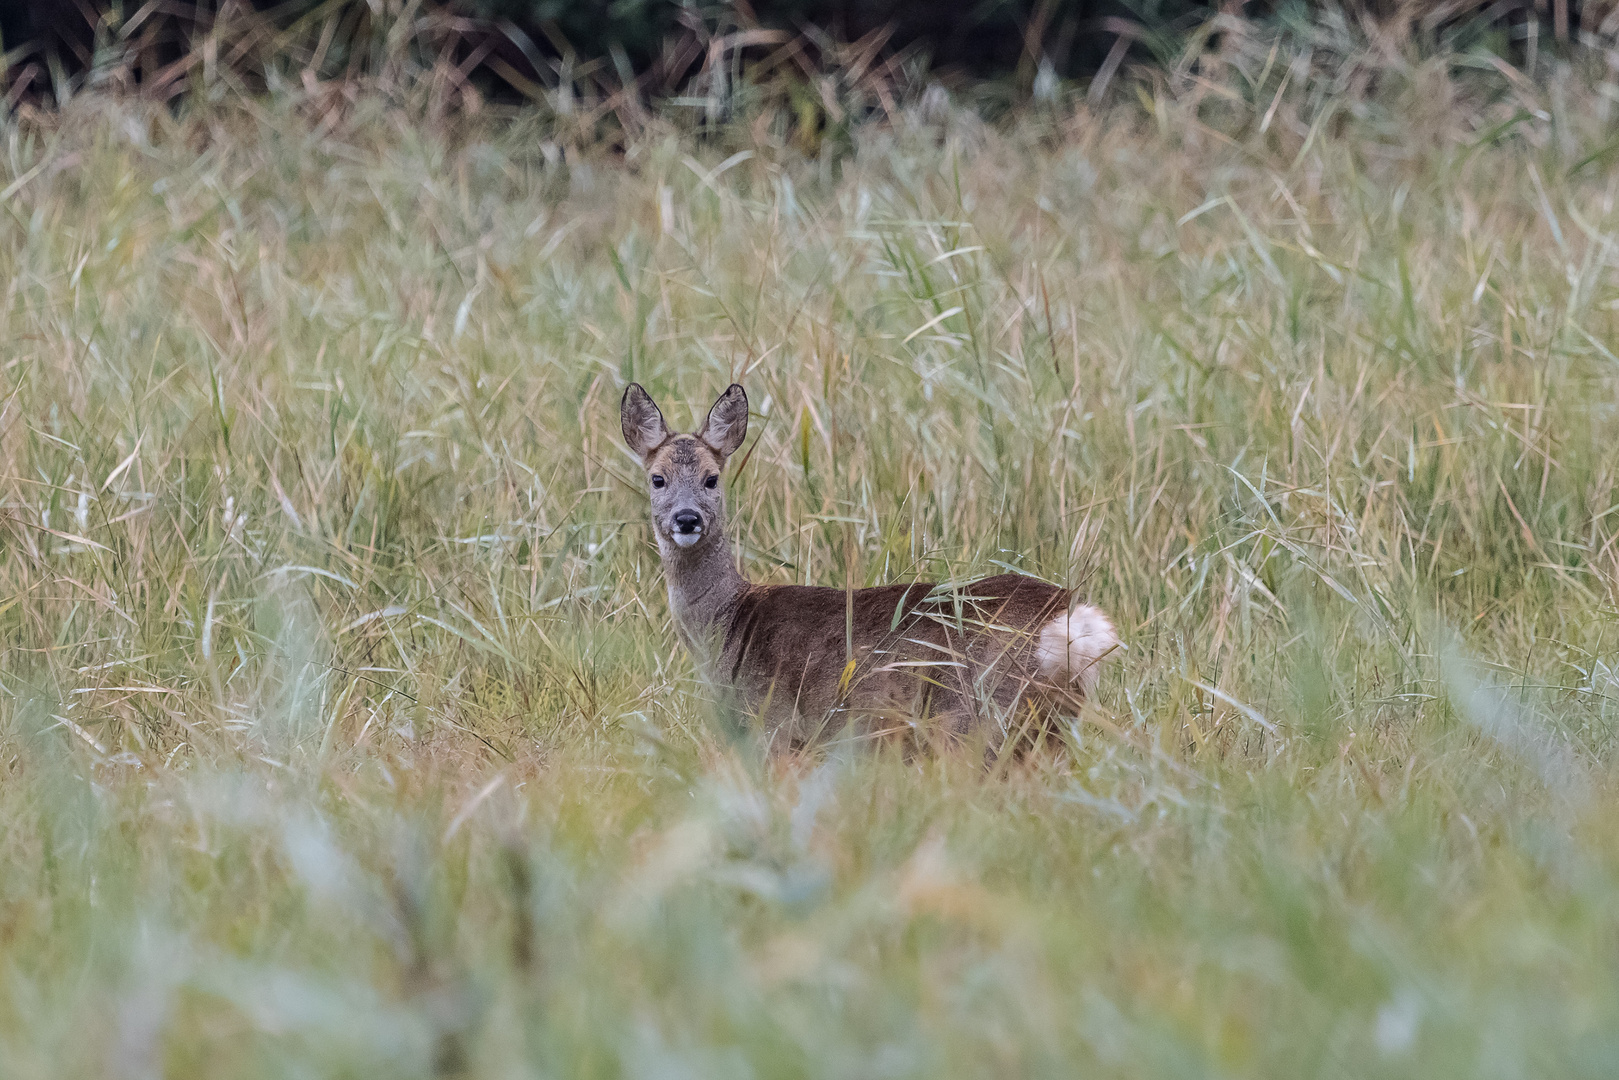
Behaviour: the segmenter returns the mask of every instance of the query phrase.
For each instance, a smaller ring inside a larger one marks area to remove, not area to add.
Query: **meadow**
[[[764,106],[707,129],[678,104],[616,141],[562,110],[441,109],[432,94],[294,79],[258,94],[205,85],[170,107],[107,87],[0,123],[0,1077],[1608,1077],[1619,1071],[1619,448],[1619,88],[1598,57],[1539,70],[1371,40],[1342,51],[1232,34],[1218,55],[984,119],[970,101],[919,92],[875,120],[808,138]],[[756,579],[847,585],[1021,570],[1078,587],[1114,615],[1128,648],[1051,751],[993,763],[847,744],[766,760],[751,732],[717,717],[671,629],[638,468],[619,439],[618,394],[635,378],[687,426],[732,379],[749,389],[753,431],[727,486],[746,571]]]

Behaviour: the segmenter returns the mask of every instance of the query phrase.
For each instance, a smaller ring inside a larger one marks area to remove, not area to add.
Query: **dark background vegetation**
[[[1571,0],[1114,0],[585,0],[0,0],[6,104],[62,98],[87,82],[111,78],[165,100],[181,92],[198,68],[225,63],[244,78],[264,77],[269,68],[308,70],[316,79],[363,75],[388,62],[404,25],[418,50],[444,62],[486,98],[529,98],[577,79],[639,101],[710,88],[716,68],[730,64],[735,79],[784,70],[810,76],[830,69],[910,68],[949,85],[998,80],[1028,94],[1039,75],[1076,80],[1114,71],[1124,60],[1152,62],[1179,55],[1194,35],[1216,38],[1222,17],[1303,25],[1322,19],[1398,22],[1420,43],[1454,49],[1481,43],[1509,59],[1612,30],[1613,3]]]

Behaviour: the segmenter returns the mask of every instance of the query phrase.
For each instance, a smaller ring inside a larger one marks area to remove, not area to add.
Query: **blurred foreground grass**
[[[98,95],[0,130],[0,1076],[1610,1076],[1619,1070],[1619,788],[1613,780],[1619,573],[1619,219],[1608,89],[1572,70],[1545,83],[1391,59],[1374,91],[1325,85],[1285,56],[1093,109],[1031,111],[994,128],[930,102],[806,161],[759,123],[703,140],[658,123],[624,150],[570,144],[542,119],[429,122],[383,97],[307,88],[166,111]],[[1081,586],[1116,616],[1129,647],[1063,753],[997,769],[846,749],[770,764],[715,728],[671,631],[635,468],[620,444],[615,403],[626,379],[643,380],[683,424],[732,378],[748,385],[758,440],[731,488],[752,575],[839,585],[1018,568]]]

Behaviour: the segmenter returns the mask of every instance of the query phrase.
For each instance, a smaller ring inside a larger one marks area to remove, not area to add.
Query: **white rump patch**
[[[1079,605],[1070,612],[1059,615],[1041,629],[1036,645],[1036,657],[1041,675],[1056,684],[1070,687],[1086,696],[1092,695],[1099,677],[1101,662],[1121,645],[1117,633],[1109,618],[1100,609],[1087,605]]]

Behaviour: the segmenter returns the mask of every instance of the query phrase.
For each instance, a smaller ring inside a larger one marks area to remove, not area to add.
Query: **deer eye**
[[[714,489],[717,487],[718,479],[717,473],[706,477],[704,481],[704,486],[709,489]]]
[[[664,487],[666,482],[664,477],[662,475],[654,474],[651,478],[651,484],[654,489],[660,489]]]

